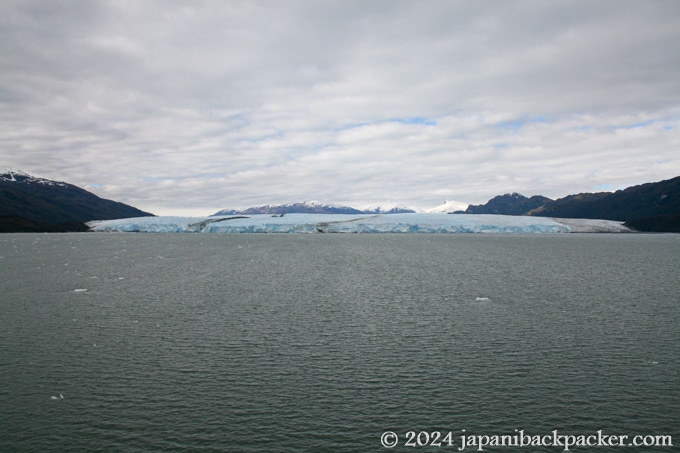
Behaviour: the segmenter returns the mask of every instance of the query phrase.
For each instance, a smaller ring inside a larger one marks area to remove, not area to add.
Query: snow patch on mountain
[[[453,200],[446,200],[444,203],[433,208],[426,210],[427,213],[452,213],[456,211],[465,211],[470,204]]]
[[[413,213],[417,212],[401,203],[392,203],[388,201],[386,204],[379,205],[367,207],[361,211],[365,213],[378,214],[385,214],[408,213]]]
[[[47,178],[34,173],[32,174],[19,169],[8,167],[0,167],[0,181],[12,182],[29,184],[34,183],[46,185],[52,185],[66,187],[66,183],[58,180]]]
[[[263,214],[278,215],[294,213],[321,214],[357,214],[362,212],[358,210],[347,206],[332,204],[325,204],[314,200],[289,204],[271,205],[270,204],[240,209],[226,209],[219,211],[211,216],[232,215],[254,215]]]
[[[211,216],[232,215],[249,215],[266,214],[277,215],[298,213],[317,214],[385,214],[408,213],[415,213],[416,211],[400,203],[390,203],[370,206],[363,209],[359,209],[344,205],[328,203],[324,203],[315,200],[296,203],[272,205],[270,204],[246,208],[230,209],[222,209]]]

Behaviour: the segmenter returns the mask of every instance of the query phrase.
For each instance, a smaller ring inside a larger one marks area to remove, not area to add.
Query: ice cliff
[[[602,220],[578,219],[561,219],[537,217],[490,215],[408,214],[373,215],[325,214],[287,214],[283,217],[267,215],[213,217],[144,217],[115,220],[92,221],[88,223],[91,231],[106,232],[240,233],[526,233],[614,232],[631,232],[621,222]]]

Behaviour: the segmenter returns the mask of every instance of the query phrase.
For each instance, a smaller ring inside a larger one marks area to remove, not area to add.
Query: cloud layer
[[[360,207],[390,201],[427,209],[448,199],[480,204],[498,193],[513,191],[557,197],[577,192],[619,188],[680,175],[680,3],[669,1],[385,1],[92,1],[7,1],[0,6],[0,163],[68,181],[99,194],[159,214],[208,214],[222,208],[315,199]]]

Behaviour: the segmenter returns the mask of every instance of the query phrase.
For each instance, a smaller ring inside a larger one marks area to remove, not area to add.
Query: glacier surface
[[[385,215],[319,214],[287,214],[283,216],[261,215],[215,217],[176,217],[172,216],[132,218],[113,220],[100,220],[88,222],[91,231],[104,232],[153,232],[176,233],[518,233],[522,234],[535,233],[609,232],[611,233],[632,231],[617,221],[582,219],[560,219],[541,217],[509,216],[499,215],[439,214],[406,213]]]

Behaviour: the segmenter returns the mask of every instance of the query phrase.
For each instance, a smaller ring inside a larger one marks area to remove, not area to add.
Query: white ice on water
[[[405,214],[352,215],[338,214],[287,214],[281,218],[268,215],[253,215],[240,218],[236,216],[228,217],[146,217],[112,220],[94,221],[87,223],[92,231],[109,232],[171,232],[175,233],[188,232],[213,233],[559,233],[582,232],[629,232],[630,230],[617,221],[581,219],[559,219],[540,217],[491,215],[405,213]]]

